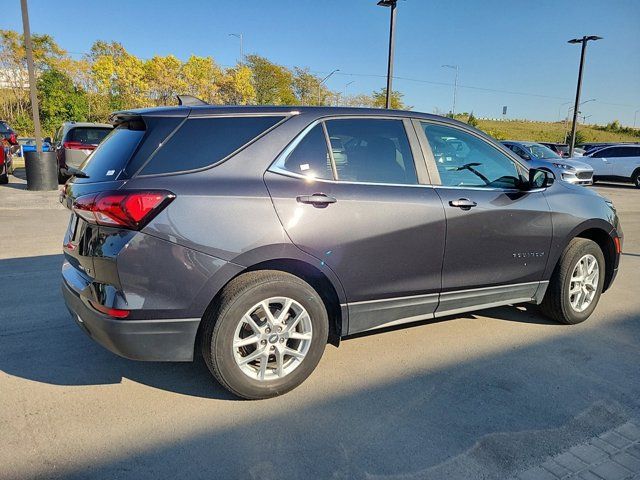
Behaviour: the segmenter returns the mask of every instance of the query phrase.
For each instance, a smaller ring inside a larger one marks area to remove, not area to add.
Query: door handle
[[[310,204],[314,206],[314,207],[323,208],[333,203],[337,202],[336,198],[326,195],[322,193],[315,193],[312,195],[305,195],[297,196],[296,199],[299,203]]]
[[[477,202],[464,198],[462,198],[457,200],[453,200],[449,202],[450,206],[461,208],[463,210],[468,210],[472,208],[473,207],[477,206]]]

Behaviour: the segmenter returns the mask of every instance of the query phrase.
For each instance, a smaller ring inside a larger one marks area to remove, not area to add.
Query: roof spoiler
[[[181,106],[198,106],[209,105],[208,103],[194,96],[190,95],[177,95],[178,103]]]

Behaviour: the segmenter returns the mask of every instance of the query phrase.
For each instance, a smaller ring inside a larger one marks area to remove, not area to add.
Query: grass
[[[565,122],[542,122],[519,120],[488,120],[478,119],[478,128],[499,140],[520,140],[524,141],[565,142]],[[636,130],[636,134],[606,131],[595,125],[579,125],[578,130],[584,142],[640,142],[640,130]],[[459,120],[466,121],[466,117]]]

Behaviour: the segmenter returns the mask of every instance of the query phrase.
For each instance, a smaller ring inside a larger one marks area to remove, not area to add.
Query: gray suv
[[[201,354],[213,375],[224,387],[242,398],[258,399],[282,394],[302,383],[316,367],[328,342],[337,345],[344,336],[491,307],[528,302],[539,304],[543,313],[560,322],[575,324],[587,319],[616,276],[623,236],[613,204],[595,192],[553,179],[552,173],[530,168],[518,156],[484,134],[458,121],[421,113],[375,109],[181,106],[118,112],[111,117],[115,128],[65,186],[60,200],[73,211],[63,245],[62,291],[73,318],[93,339],[115,353],[134,360],[189,361]]]

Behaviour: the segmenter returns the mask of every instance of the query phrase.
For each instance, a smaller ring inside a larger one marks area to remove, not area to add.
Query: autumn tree
[[[400,92],[396,90],[392,90],[390,101],[390,109],[397,109],[404,110],[412,108],[405,105],[402,99],[404,95]],[[373,92],[372,96],[373,102],[372,106],[379,108],[386,108],[386,87],[381,89]]]
[[[223,76],[222,71],[211,57],[203,57],[191,55],[187,61],[182,65],[181,76],[184,84],[182,93],[190,94],[201,99],[210,104],[218,104],[222,103],[219,92],[220,84]]]
[[[252,79],[253,74],[250,68],[245,65],[241,64],[235,67],[227,69],[222,79],[220,86],[220,97],[223,104],[242,105],[254,104],[256,101],[256,91]]]
[[[297,100],[292,87],[293,81],[293,75],[288,69],[284,67],[271,62],[265,58],[257,55],[248,55],[246,58],[246,65],[253,71],[252,81],[256,94],[256,102],[259,104],[284,105],[290,105],[297,104]]]
[[[184,93],[187,84],[182,76],[182,63],[179,59],[172,55],[166,56],[155,56],[143,64],[144,66],[146,88],[151,101],[157,106],[164,106],[176,103],[176,94]]]

